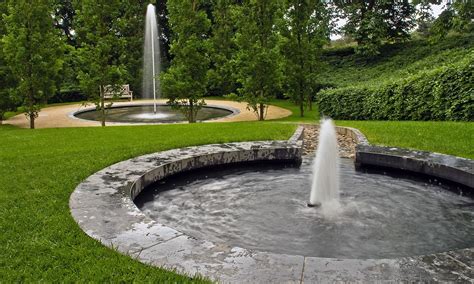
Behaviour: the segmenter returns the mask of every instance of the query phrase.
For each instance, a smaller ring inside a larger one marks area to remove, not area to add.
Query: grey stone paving
[[[284,160],[301,163],[302,145],[301,138],[303,130],[301,126],[289,141],[266,141],[218,144],[184,148],[146,155],[121,162],[95,173],[78,186],[71,196],[70,201],[71,214],[82,229],[90,236],[100,241],[104,244],[145,263],[176,270],[190,276],[198,274],[222,283],[303,283],[407,281],[438,281],[473,282],[473,262],[474,250],[470,248],[423,256],[392,259],[336,259],[277,254],[257,251],[199,240],[157,222],[144,215],[133,203],[133,199],[147,186],[160,179],[179,172],[207,166],[250,161],[269,160]],[[360,132],[354,131],[353,135],[363,144],[367,141]]]

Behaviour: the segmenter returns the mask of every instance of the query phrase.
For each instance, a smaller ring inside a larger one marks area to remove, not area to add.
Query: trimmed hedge
[[[443,66],[427,71],[423,71],[409,77],[393,82],[382,82],[376,85],[365,85],[323,90],[318,93],[317,98],[321,114],[337,119],[346,120],[439,120],[462,121],[474,121],[474,53],[455,65]]]

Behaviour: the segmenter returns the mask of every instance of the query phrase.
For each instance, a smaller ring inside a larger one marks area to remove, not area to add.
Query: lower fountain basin
[[[254,250],[285,254],[333,258],[366,258],[377,259],[421,255],[472,247],[474,243],[474,203],[472,199],[449,191],[440,186],[404,177],[394,177],[378,173],[367,173],[354,170],[353,160],[341,159],[341,200],[342,208],[338,215],[329,219],[322,216],[319,209],[306,207],[311,185],[311,158],[304,158],[301,168],[270,165],[231,166],[225,169],[194,171],[165,179],[143,191],[135,200],[138,207],[149,217],[194,237]]]
[[[154,107],[151,103],[144,105],[135,105],[117,106],[113,107],[108,111],[106,119],[107,122],[129,123],[170,123],[187,121],[186,117],[179,111],[174,109],[170,106],[161,104],[157,105],[157,113],[154,112]],[[204,106],[199,111],[197,115],[197,121],[203,121],[216,119],[226,117],[232,115],[238,111],[233,109],[214,106]],[[86,120],[99,121],[101,120],[100,112],[94,109],[88,109],[83,111],[77,112],[73,115],[77,118]]]

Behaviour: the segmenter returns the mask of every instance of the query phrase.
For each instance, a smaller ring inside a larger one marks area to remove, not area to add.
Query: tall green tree
[[[170,52],[173,57],[170,68],[161,77],[162,89],[164,96],[168,98],[168,103],[172,105],[175,109],[182,111],[190,123],[196,122],[197,114],[199,110],[205,103],[203,98],[206,93],[207,81],[207,72],[209,68],[209,43],[208,34],[211,23],[202,5],[204,1],[198,0],[170,0],[167,2],[169,14],[169,21],[172,32],[172,38]]]
[[[236,0],[213,0],[212,13],[213,17],[212,34],[210,39],[211,43],[211,68],[208,73],[209,89],[210,93],[217,95],[227,95],[235,92],[236,88],[235,67],[233,59],[237,51],[237,46],[234,35],[237,28],[236,23],[236,18],[238,9]]]
[[[398,41],[407,39],[415,23],[415,6],[408,0],[357,0],[351,1],[339,0],[335,0],[334,3],[342,12],[343,17],[347,19],[347,21],[343,28],[344,33],[357,41],[358,45],[355,51],[360,54],[371,55],[378,54],[380,47],[384,41]]]
[[[451,31],[455,31],[461,33],[470,33],[474,31],[474,1],[455,1],[449,0],[445,2],[443,11],[440,14],[434,21],[431,27],[430,32],[430,40],[435,42],[445,37]],[[431,1],[425,0],[429,2]]]
[[[329,41],[330,29],[330,13],[326,3],[318,0],[287,0],[283,24],[282,25],[282,45],[281,50],[285,59],[284,67],[285,71],[286,95],[299,105],[300,113],[300,117],[304,116],[305,105],[310,105],[312,96],[316,91],[316,85],[318,72],[320,68],[319,59],[323,45]]]
[[[120,6],[120,15],[117,21],[117,29],[119,32],[120,38],[123,38],[123,52],[120,56],[120,61],[126,69],[127,73],[124,79],[131,87],[135,94],[142,94],[143,49],[144,39],[145,17],[147,6],[150,1],[142,0],[122,0]]]
[[[4,55],[3,50],[3,43],[0,37],[0,125],[3,122],[5,113],[9,110],[14,106],[12,99],[10,95],[10,89],[14,86],[14,82],[12,76],[10,68],[6,64]],[[6,34],[6,28],[2,16],[7,13],[7,2],[0,2],[0,35]]]
[[[49,96],[53,95],[56,89],[56,81],[58,73],[61,68],[63,63],[62,59],[63,43],[53,25],[52,10],[52,6],[50,0],[39,0],[35,1],[34,6],[30,1],[22,0],[11,0],[7,2],[8,14],[4,16],[6,32],[2,39],[4,56],[7,63],[17,84],[13,94],[19,102],[23,105],[26,115],[30,122],[30,128],[35,128],[35,120],[38,116],[41,106]]]
[[[80,63],[82,69],[78,75],[82,89],[87,95],[90,101],[94,103],[101,116],[101,125],[105,126],[106,117],[109,109],[112,105],[112,102],[106,102],[105,97],[105,86],[111,86],[111,88],[117,90],[127,77],[128,73],[122,59],[125,53],[126,39],[121,33],[122,23],[121,18],[123,14],[120,0],[79,0],[75,3],[76,14],[76,25],[78,45],[77,59]]]
[[[259,120],[264,120],[266,115],[270,100],[275,97],[276,92],[280,89],[282,78],[282,57],[279,50],[278,43],[279,39],[278,30],[278,21],[282,19],[283,2],[279,0],[244,0],[241,9],[238,24],[238,31],[236,35],[236,41],[239,49],[236,55],[237,66],[239,71],[239,77],[238,82],[242,85],[239,89],[239,93],[248,104],[248,108],[255,112]]]

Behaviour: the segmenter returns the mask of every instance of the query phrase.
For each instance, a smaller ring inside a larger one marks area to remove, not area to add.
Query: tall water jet
[[[158,26],[156,18],[155,6],[150,3],[147,7],[145,30],[144,55],[143,62],[143,84],[142,88],[143,92],[143,97],[147,99],[154,99],[154,114],[157,110],[156,105],[156,100],[161,97],[161,93],[159,76],[161,69],[161,54],[160,50]]]
[[[319,144],[316,153],[316,157],[313,166],[313,175],[310,199],[308,206],[321,206],[322,213],[326,216],[335,215],[340,207],[339,198],[339,163],[338,148],[336,130],[333,121],[330,119],[324,119],[321,123],[319,137]]]

